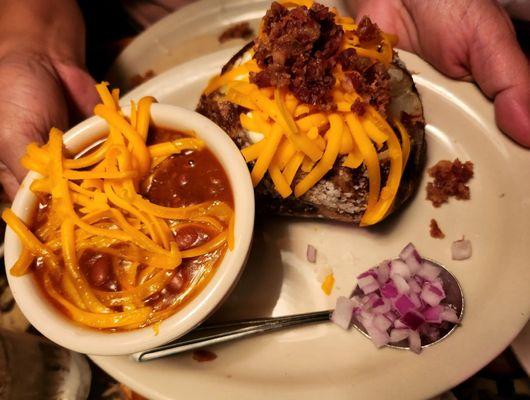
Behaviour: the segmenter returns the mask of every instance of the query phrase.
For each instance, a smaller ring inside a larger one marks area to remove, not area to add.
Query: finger
[[[494,99],[496,120],[499,128],[520,144],[530,147],[530,68],[527,60],[518,44],[510,23],[506,22],[503,11],[492,5],[489,11],[477,24],[477,28],[470,40],[470,49],[469,60],[471,73],[482,90],[489,97]]]
[[[0,182],[4,190],[8,196],[11,201],[13,200],[19,187],[19,182],[10,170],[4,165],[0,163]]]
[[[77,65],[61,63],[55,63],[54,66],[66,90],[68,98],[74,109],[75,113],[84,118],[88,117],[92,115],[94,106],[98,103],[99,99],[95,86],[96,82],[89,74],[86,70],[82,69]]]
[[[0,122],[0,142],[7,146],[0,154],[0,159],[3,164],[0,164],[0,174],[6,175],[6,169],[11,177],[12,175],[20,181],[26,176],[27,170],[21,165],[20,160],[25,153],[25,149],[28,143],[35,142],[42,145],[43,139],[38,128],[34,123],[27,111],[21,108],[17,109],[15,107],[15,112],[18,112],[19,119],[9,116]]]
[[[494,103],[495,105],[495,115],[497,123],[500,128],[517,142],[523,146],[530,147],[530,96],[529,83],[526,87],[523,85],[517,85],[503,90],[496,95]]]
[[[381,30],[398,35],[398,42],[397,47],[420,54],[420,50],[416,43],[418,42],[414,26],[414,22],[411,16],[401,0],[348,0],[346,4],[350,12],[358,22],[364,15],[369,16],[373,22],[377,24]]]

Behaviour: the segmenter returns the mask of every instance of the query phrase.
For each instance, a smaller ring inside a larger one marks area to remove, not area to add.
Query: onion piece
[[[408,338],[410,330],[405,328],[395,328],[390,331],[390,343],[395,343],[399,342]]]
[[[443,306],[437,305],[436,306],[427,308],[423,311],[423,315],[427,323],[428,322],[439,324],[442,322],[441,314],[444,309]]]
[[[462,260],[469,259],[472,255],[472,250],[471,241],[463,238],[452,243],[451,248],[452,260]]]
[[[446,297],[444,291],[433,285],[428,282],[427,281],[425,285],[424,285],[420,296],[423,301],[431,307],[436,306]]]
[[[408,266],[411,272],[414,274],[421,268],[421,263],[422,259],[421,257],[412,243],[410,243],[399,253],[399,258],[405,262]]]
[[[413,330],[417,330],[425,321],[425,320],[421,314],[415,311],[411,310],[401,317],[400,320],[404,325]]]
[[[393,282],[389,282],[383,285],[380,289],[381,294],[383,297],[388,299],[397,297],[399,293],[394,283]]]
[[[307,261],[311,263],[316,263],[317,257],[317,250],[313,245],[309,244],[307,246],[306,255]]]
[[[446,306],[440,315],[442,320],[450,322],[457,324],[460,323],[460,319],[457,315],[455,310],[447,306]]]
[[[416,307],[409,297],[409,296],[405,295],[401,295],[395,300],[394,305],[395,309],[399,312],[399,314],[403,316],[403,315],[407,314],[410,310],[414,310]]]
[[[358,278],[358,285],[361,290],[366,294],[368,294],[374,292],[379,289],[379,284],[373,275],[369,274]]]
[[[416,272],[416,275],[428,281],[434,281],[438,276],[441,272],[440,268],[433,264],[427,260],[423,260],[421,264],[421,268]]]
[[[377,276],[378,282],[382,285],[387,281],[390,275],[390,260],[386,260],[384,261],[378,265],[377,270]]]
[[[352,298],[350,299],[341,295],[337,300],[336,307],[330,317],[331,321],[346,330],[350,327],[353,317],[354,311],[360,304],[356,298]]]
[[[390,276],[398,275],[405,279],[409,280],[411,276],[411,272],[409,268],[409,266],[403,261],[398,259],[396,260],[392,260],[390,264]]]
[[[374,313],[380,314],[384,314],[389,313],[392,309],[392,304],[390,300],[383,298],[379,298],[373,303],[372,308]]]
[[[421,340],[420,336],[418,332],[413,330],[409,330],[409,344],[410,350],[417,354],[420,354],[421,350]]]
[[[386,331],[393,326],[392,322],[383,315],[376,315],[373,320],[374,325],[378,330],[386,332]]]
[[[395,286],[399,294],[405,294],[409,293],[410,289],[410,287],[407,282],[402,276],[398,275],[394,275],[390,277]]]

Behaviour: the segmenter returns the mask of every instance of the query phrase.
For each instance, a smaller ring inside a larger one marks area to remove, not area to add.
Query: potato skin
[[[296,198],[292,195],[283,200],[275,190],[272,182],[267,175],[255,189],[257,210],[261,213],[309,218],[319,218],[358,225],[366,208],[368,189],[368,181],[364,165],[354,170],[342,166],[343,157],[337,160],[331,171],[303,196]],[[394,204],[388,215],[401,208],[412,197],[419,183],[424,163],[426,150],[423,111],[420,98],[410,74],[397,55],[394,55],[390,84],[391,92],[390,114],[401,121],[409,133],[411,140],[411,151]],[[207,95],[202,95],[196,110],[210,119],[224,129],[240,149],[250,144],[247,136],[239,121],[239,115],[247,110],[225,100],[219,90]],[[252,42],[245,46],[229,60],[222,69],[223,73],[231,69],[244,53],[252,47]],[[389,171],[389,161],[382,159],[381,164],[381,177],[384,184]],[[294,180],[295,184],[306,175],[300,170]]]

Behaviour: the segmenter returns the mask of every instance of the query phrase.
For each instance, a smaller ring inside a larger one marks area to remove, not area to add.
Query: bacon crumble
[[[334,108],[331,93],[336,81],[333,70],[339,66],[345,74],[341,84],[350,92],[355,91],[362,95],[364,100],[372,105],[385,115],[390,98],[389,87],[389,76],[383,64],[358,55],[352,47],[341,52],[341,46],[345,33],[342,27],[335,22],[335,15],[328,7],[315,3],[310,9],[300,6],[289,9],[274,2],[264,18],[259,36],[255,41],[255,58],[262,71],[255,73],[251,73],[250,80],[260,87],[288,88],[299,101],[327,110]],[[381,32],[376,24],[372,23],[367,16],[361,20],[357,33],[362,37],[362,43],[376,43],[382,40]]]
[[[427,200],[431,201],[434,207],[439,207],[444,203],[448,202],[449,197],[454,197],[458,200],[468,200],[470,197],[470,187],[466,185],[473,176],[473,164],[470,160],[463,163],[457,158],[452,162],[448,160],[442,160],[427,170],[430,177],[434,178],[434,182],[428,182],[427,187]]]
[[[443,232],[440,228],[436,220],[435,219],[431,219],[430,224],[430,233],[431,237],[439,239],[441,239],[445,238],[445,234]]]

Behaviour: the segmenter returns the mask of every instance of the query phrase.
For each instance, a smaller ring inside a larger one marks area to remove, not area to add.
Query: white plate
[[[419,355],[388,349],[377,350],[370,342],[355,331],[346,332],[329,322],[256,337],[211,348],[219,357],[213,362],[198,363],[186,354],[141,365],[126,357],[93,357],[94,361],[117,379],[150,399],[198,398],[235,399],[303,398],[308,399],[392,398],[423,399],[441,392],[457,384],[473,374],[508,346],[527,320],[530,313],[529,269],[530,247],[530,152],[519,147],[499,132],[494,123],[493,107],[472,84],[449,80],[417,57],[405,52],[399,53],[410,69],[418,73],[413,77],[422,96],[427,121],[428,165],[444,159],[472,160],[475,164],[475,177],[471,182],[472,200],[464,202],[453,200],[437,210],[424,199],[427,177],[425,173],[417,195],[407,208],[372,229],[356,229],[347,225],[294,219],[265,219],[256,225],[256,235],[250,261],[240,283],[233,294],[214,318],[238,318],[256,316],[275,316],[331,308],[337,296],[349,293],[357,274],[383,259],[395,256],[408,241],[415,243],[422,254],[445,264],[463,285],[466,301],[466,312],[462,326],[448,339]],[[194,108],[207,81],[237,49],[233,48],[211,54],[174,68],[146,83],[132,92],[125,100],[150,94],[157,97],[159,101]],[[332,266],[337,284],[328,298],[321,290],[312,265],[304,259],[308,242],[318,247],[318,264]],[[451,261],[449,244],[463,235],[472,240],[474,257],[465,261]],[[436,218],[447,237],[443,241],[429,237],[428,228],[430,218]]]

